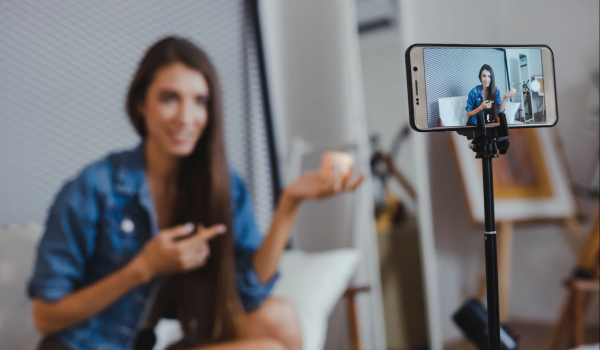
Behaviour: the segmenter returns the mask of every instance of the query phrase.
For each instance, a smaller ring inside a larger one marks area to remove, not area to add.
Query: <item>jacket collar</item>
[[[116,185],[115,188],[118,193],[123,195],[132,196],[145,192],[149,192],[148,184],[146,176],[145,166],[144,143],[142,142],[135,148],[120,155],[116,163],[115,176]]]
[[[151,225],[153,236],[158,230],[158,223],[150,190],[146,172],[145,149],[145,143],[141,142],[137,147],[129,151],[123,153],[116,163],[115,176],[115,191],[123,196],[136,197],[141,206],[146,210],[151,220]]]

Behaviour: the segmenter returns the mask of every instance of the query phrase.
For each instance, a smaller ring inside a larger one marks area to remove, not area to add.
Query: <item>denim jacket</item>
[[[142,143],[136,149],[113,154],[87,167],[75,178],[65,184],[56,197],[50,209],[43,236],[39,244],[33,275],[28,284],[28,295],[32,298],[53,302],[77,290],[96,282],[126,265],[158,231],[157,220],[145,172],[144,147]],[[156,279],[130,291],[101,312],[90,318],[58,333],[57,337],[69,347],[79,350],[98,349],[111,350],[132,348],[137,331],[143,323],[156,294],[157,284]],[[257,227],[249,194],[239,175],[231,170],[230,175],[232,202],[236,279],[242,304],[248,311],[257,308],[269,294],[278,276],[266,283],[261,283],[252,267],[252,256],[262,242],[262,236]]]
[[[483,85],[480,84],[472,89],[469,93],[467,101],[466,111],[469,112],[479,107],[484,100]],[[491,108],[496,108],[499,113],[504,111],[500,109],[502,102],[502,95],[500,94],[500,90],[496,86],[496,100]],[[473,115],[475,116],[470,117],[474,124],[477,125],[477,115]]]

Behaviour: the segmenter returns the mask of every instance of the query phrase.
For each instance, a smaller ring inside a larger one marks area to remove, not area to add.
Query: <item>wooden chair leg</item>
[[[356,302],[354,297],[350,297],[348,301],[348,305],[349,319],[348,318],[350,333],[351,341],[353,350],[361,350],[361,346],[357,314]]]
[[[559,350],[564,340],[563,336],[568,325],[571,314],[572,304],[573,299],[569,290],[569,295],[565,299],[557,322],[555,325],[551,335],[548,350]]]
[[[350,332],[352,350],[361,350],[361,344],[359,326],[356,303],[356,294],[370,291],[370,286],[363,286],[361,287],[351,287],[347,289],[344,295],[348,302],[348,324]]]
[[[592,226],[588,235],[586,239],[582,250],[579,255],[578,268],[592,270],[597,272],[598,264],[598,259],[600,239],[600,208],[598,208],[596,213],[592,222]]]
[[[574,343],[578,341],[582,341],[583,336],[581,332],[584,328],[583,324],[585,316],[585,311],[589,306],[592,292],[597,292],[598,288],[598,281],[583,281],[571,280],[566,283],[568,290],[568,295],[565,299],[559,317],[551,335],[548,350],[559,350],[564,343],[563,335],[568,332],[570,341]],[[598,264],[598,256],[600,237],[600,205],[596,211],[589,234],[587,236],[580,252],[577,267],[578,270],[589,272],[591,276],[598,276],[600,267]],[[582,289],[584,296],[575,296],[576,289]],[[567,331],[570,322],[574,327]],[[576,226],[572,221],[570,226]]]
[[[573,320],[572,335],[573,347],[578,347],[583,344],[584,328],[584,319],[585,315],[584,308],[584,293],[579,291],[573,291]]]

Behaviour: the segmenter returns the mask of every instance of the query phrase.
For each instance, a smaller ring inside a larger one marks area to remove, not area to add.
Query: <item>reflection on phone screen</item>
[[[423,48],[423,61],[427,114],[427,127],[432,128],[455,126],[476,126],[480,113],[486,123],[494,124],[498,122],[498,113],[505,113],[508,124],[546,124],[546,117],[544,99],[542,61],[542,53],[540,48],[431,48]]]

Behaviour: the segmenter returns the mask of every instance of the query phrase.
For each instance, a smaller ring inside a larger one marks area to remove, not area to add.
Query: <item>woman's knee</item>
[[[285,346],[280,342],[275,340],[270,339],[264,341],[263,344],[260,344],[260,349],[271,350],[287,350]]]
[[[260,309],[251,316],[252,327],[261,328],[256,330],[257,333],[266,333],[281,340],[285,343],[292,343],[301,342],[301,335],[300,322],[297,310],[294,305],[287,301],[280,299],[270,298],[262,305]]]
[[[268,338],[262,338],[260,339],[255,339],[238,341],[230,343],[224,343],[215,345],[203,346],[198,350],[239,350],[243,349],[245,350],[249,349],[256,350],[288,350],[284,344],[277,340]],[[173,349],[179,349],[178,347]]]
[[[286,330],[291,330],[299,326],[299,320],[298,313],[296,308],[293,304],[288,301],[280,299],[270,299],[268,302],[268,306],[265,310],[265,317],[267,321],[272,327],[279,328],[283,328]]]

